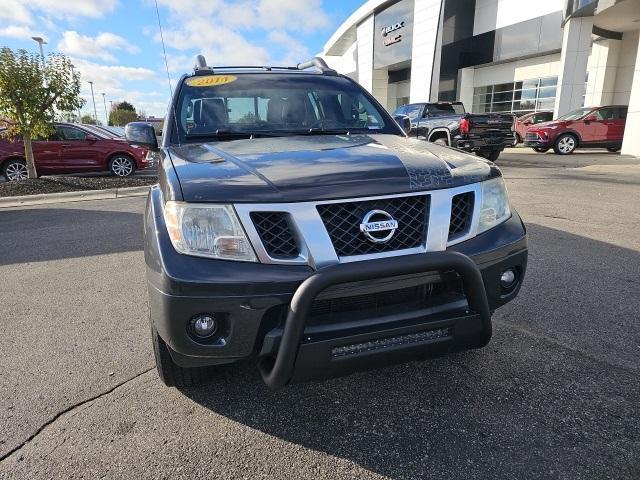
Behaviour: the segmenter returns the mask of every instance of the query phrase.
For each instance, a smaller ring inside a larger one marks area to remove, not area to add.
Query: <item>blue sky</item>
[[[127,100],[150,115],[164,115],[169,93],[153,0],[0,0],[0,45],[37,51],[37,45],[30,37],[41,36],[49,43],[45,47],[45,54],[55,51],[69,55],[82,75],[83,85],[82,95],[89,100],[82,113],[93,113],[88,81],[93,80],[99,120],[105,119],[101,93],[106,93],[107,107],[110,101]],[[319,51],[337,26],[362,4],[364,0],[158,0],[166,45],[170,73],[174,85],[177,78],[192,67],[195,54],[204,53],[210,64],[286,64],[290,65],[306,59]]]

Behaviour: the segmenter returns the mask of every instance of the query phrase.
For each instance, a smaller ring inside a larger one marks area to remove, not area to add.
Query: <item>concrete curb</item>
[[[19,196],[0,198],[0,209],[5,208],[47,204],[109,199],[133,197],[138,196],[147,196],[150,186],[140,186],[138,187],[117,188],[102,190],[97,190],[77,191],[57,193]]]

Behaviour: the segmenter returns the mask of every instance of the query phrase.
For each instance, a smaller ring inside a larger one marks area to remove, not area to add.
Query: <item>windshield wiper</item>
[[[248,139],[258,137],[271,137],[280,136],[276,133],[261,131],[248,131],[236,130],[219,129],[209,132],[205,132],[187,133],[185,136],[186,139],[197,139],[211,138],[220,139],[231,139],[246,138]]]
[[[279,133],[289,135],[346,135],[362,133],[370,133],[371,130],[361,127],[347,128],[349,127],[339,128],[310,127],[306,129],[284,130],[275,130]]]

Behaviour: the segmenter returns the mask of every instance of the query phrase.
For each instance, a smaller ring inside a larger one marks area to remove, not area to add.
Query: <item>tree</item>
[[[122,101],[117,104],[116,103],[115,110],[124,110],[131,111],[135,113],[135,107],[130,103],[126,101]]]
[[[118,109],[112,111],[109,116],[109,125],[116,126],[123,126],[131,122],[137,121],[138,117],[135,111]]]
[[[54,131],[55,112],[74,111],[81,107],[85,101],[79,98],[80,88],[80,74],[74,71],[71,61],[62,54],[50,54],[43,69],[41,57],[21,49],[16,52],[4,46],[0,51],[0,116],[7,120],[10,135],[19,135],[23,138],[28,178],[37,178],[32,147],[32,139],[37,136],[46,137]]]
[[[95,125],[96,123],[95,119],[90,115],[86,114],[81,117],[81,122],[82,124],[86,124]]]

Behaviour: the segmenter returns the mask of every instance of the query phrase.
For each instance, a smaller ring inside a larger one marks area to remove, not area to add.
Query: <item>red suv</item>
[[[123,177],[131,175],[135,170],[148,168],[151,164],[147,156],[148,150],[142,147],[132,146],[122,139],[109,138],[75,124],[55,124],[55,133],[46,140],[36,140],[32,143],[36,168],[39,174],[79,173],[97,171],[109,171],[114,175]],[[8,181],[27,179],[27,171],[24,158],[24,143],[20,140],[12,141],[3,138],[0,142],[0,171]]]
[[[550,121],[553,119],[553,112],[549,111],[540,111],[528,113],[516,119],[515,125],[516,143],[522,143],[524,140],[527,132],[532,125]]]
[[[533,148],[539,152],[545,152],[552,147],[557,154],[564,155],[571,154],[577,148],[605,148],[614,153],[621,148],[623,138],[628,106],[605,106],[579,109],[568,113],[553,121],[543,123],[530,127],[527,131],[525,138],[525,145]]]

